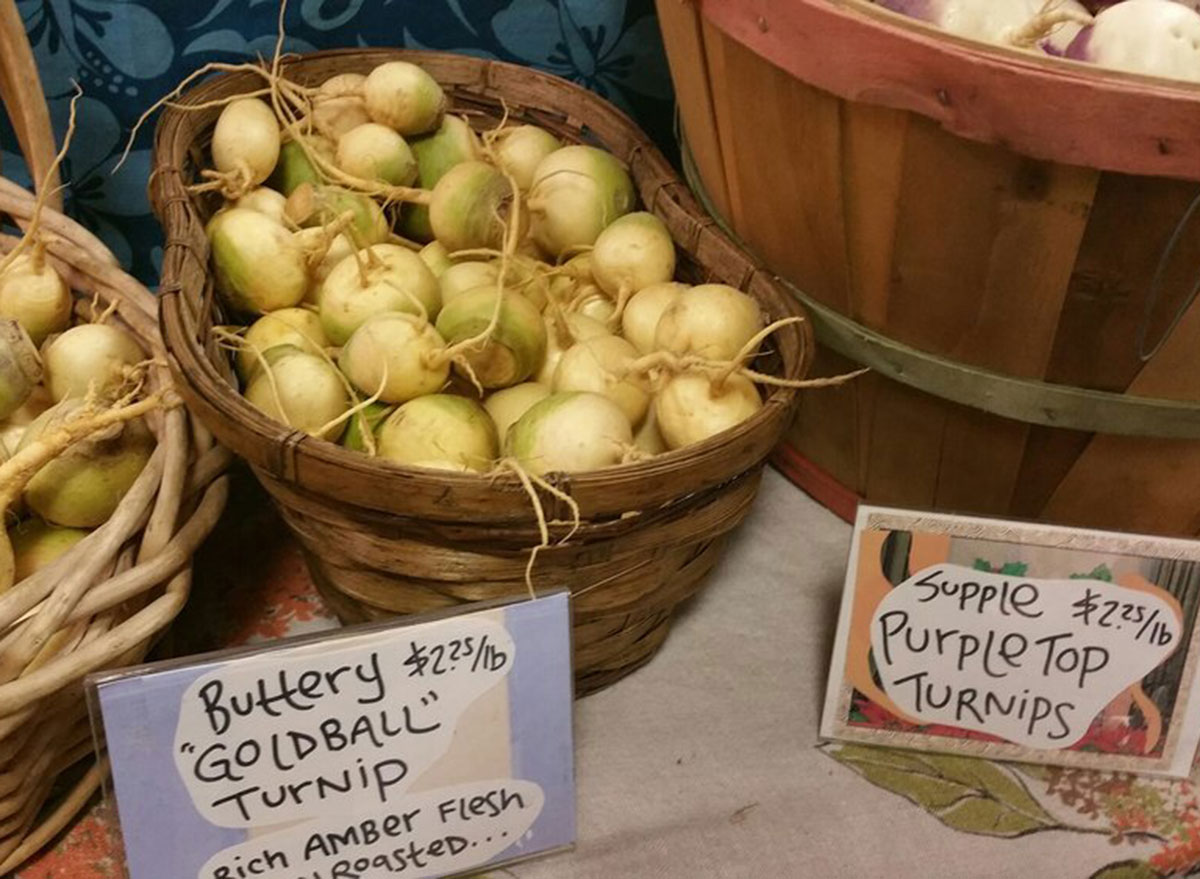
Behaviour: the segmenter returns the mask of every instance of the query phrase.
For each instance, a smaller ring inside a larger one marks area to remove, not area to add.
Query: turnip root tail
[[[494,148],[495,141],[508,127],[508,122],[510,115],[510,108],[502,95],[500,99],[502,110],[502,116],[497,125],[490,130],[483,133],[480,139],[482,151],[492,165],[500,168],[501,164]]]
[[[320,234],[315,242],[306,242],[304,246],[306,266],[311,271],[325,259],[334,241],[343,233],[352,227],[354,222],[354,216],[352,211],[347,210],[334,219],[320,227]],[[286,220],[296,222],[286,213],[291,200],[285,204],[284,215]]]
[[[563,306],[555,297],[552,291],[548,296],[548,309],[552,317],[551,323],[558,347],[564,350],[577,341],[566,319],[566,312]]]
[[[299,145],[307,160],[319,174],[327,180],[367,195],[384,199],[386,203],[402,202],[428,205],[433,193],[418,188],[394,186],[356,177],[339,169],[336,164],[312,148],[307,142],[308,134],[302,127],[301,116],[283,102],[285,98],[292,98],[294,106],[300,107],[306,117],[311,117],[311,103],[307,97],[316,90],[306,90],[297,97],[296,86],[281,75],[280,68],[285,36],[284,20],[287,4],[285,0],[279,5],[277,38],[268,76],[270,102],[282,128],[289,137]]]
[[[708,374],[713,387],[718,393],[732,375],[739,375],[756,383],[770,386],[803,389],[831,387],[843,384],[870,371],[866,368],[833,377],[797,380],[780,378],[750,369],[745,364],[757,351],[762,342],[777,330],[785,326],[804,322],[805,318],[794,316],[775,321],[759,331],[744,344],[734,357],[727,361],[711,359],[689,354],[679,355],[664,351],[658,351],[642,356],[628,366],[625,375],[675,375],[689,370]]]
[[[713,384],[719,389],[729,375],[738,370],[755,355],[763,341],[776,331],[784,327],[805,322],[805,317],[793,316],[774,321],[753,335],[731,359],[728,371],[718,375]]]
[[[225,172],[208,169],[201,170],[201,176],[208,182],[190,185],[185,188],[189,193],[196,194],[211,191],[218,191],[226,200],[235,201],[250,192],[255,186],[252,172],[245,161],[239,161],[234,168]]]
[[[581,511],[577,502],[568,494],[535,474],[530,473],[519,461],[511,457],[505,457],[498,461],[495,468],[497,472],[509,471],[516,475],[532,504],[538,525],[541,542],[530,549],[530,554],[525,571],[525,582],[530,599],[536,599],[537,595],[533,583],[532,574],[538,555],[542,549],[550,547],[551,543],[548,521],[537,488],[541,488],[568,506],[572,512],[572,529],[557,543],[561,545],[567,543],[581,527],[582,521]]]
[[[416,314],[422,325],[429,323],[429,312],[424,302],[409,289],[400,285],[390,278],[386,277],[381,281],[385,286],[394,290],[402,296],[416,310]]]
[[[33,250],[30,256],[30,264],[35,272],[41,272],[45,265],[47,244],[36,230],[27,234],[32,242]]]
[[[595,246],[588,244],[574,244],[564,249],[557,259],[557,264],[560,266],[574,257],[582,254],[591,252]],[[577,172],[570,172],[565,170],[557,173],[579,173]]]
[[[37,236],[40,225],[41,215],[51,190],[51,182],[57,174],[71,144],[76,128],[77,104],[83,93],[81,87],[72,80],[75,90],[70,102],[68,124],[61,147],[48,168],[41,182],[30,218],[24,234],[11,251],[0,260],[0,275],[11,266],[31,241],[41,241]]]
[[[1073,23],[1085,26],[1092,24],[1093,18],[1076,10],[1063,7],[1062,0],[1047,0],[1039,13],[1008,39],[1012,46],[1019,48],[1032,48],[1048,37],[1063,24]]]
[[[236,333],[229,332],[222,327],[213,327],[213,335],[217,340],[218,346],[228,351],[249,351],[259,367],[267,378],[269,388],[278,411],[284,416],[284,421],[288,420],[286,409],[283,403],[274,372],[270,364],[265,358],[263,350]]]
[[[782,379],[745,368],[741,368],[738,372],[743,376],[758,384],[780,387],[800,389],[813,389],[839,386],[872,371],[868,367],[835,376],[810,379],[796,380]]]
[[[621,443],[623,454],[621,463],[636,463],[652,459],[656,454],[648,452],[634,444]]]
[[[159,392],[136,402],[128,402],[128,395],[107,408],[99,408],[100,404],[90,399],[75,413],[55,429],[42,436],[18,452],[0,467],[0,511],[7,512],[28,483],[41,468],[78,442],[110,427],[136,419],[166,405],[164,392]],[[12,546],[6,532],[0,532],[0,593],[12,587],[15,574]],[[168,405],[179,405],[177,400]]]
[[[119,160],[113,168],[114,172],[122,167],[132,150],[139,132],[152,115],[164,106],[184,112],[197,112],[218,107],[223,107],[237,100],[270,96],[277,86],[271,80],[272,73],[259,64],[247,62],[240,63],[210,62],[187,76],[173,89],[145,110],[132,127]],[[213,72],[237,73],[248,72],[263,77],[269,84],[264,88],[196,104],[180,104],[175,101],[189,85]],[[286,91],[292,100],[298,101],[313,90],[284,79],[278,87]]]
[[[636,291],[632,289],[627,285],[622,285],[619,289],[616,297],[614,311],[607,321],[607,325],[620,328],[622,317],[630,299]]]
[[[316,432],[316,436],[325,436],[329,431],[354,417],[359,417],[363,433],[364,442],[368,448],[368,454],[373,457],[376,451],[373,434],[366,421],[361,415],[366,408],[379,401],[389,379],[387,361],[383,360],[382,375],[378,389],[370,396],[354,404],[342,414],[323,425]],[[358,398],[349,382],[344,382],[353,400]]]
[[[219,346],[229,351],[249,351],[266,377],[273,401],[289,426],[293,426],[286,412],[273,367],[264,355],[264,351],[237,333],[229,331],[222,327],[214,327],[213,332]],[[293,327],[295,331],[308,343],[308,351],[322,359],[332,370],[346,392],[352,405],[343,416],[326,423],[315,435],[321,436],[359,412],[364,407],[379,400],[379,392],[360,404],[358,392],[342,372],[322,344],[301,328]],[[384,373],[384,386],[387,379],[386,363]],[[368,439],[368,445],[373,448],[374,442]]]
[[[404,247],[414,252],[419,253],[426,246],[418,242],[411,240],[400,235],[394,231],[390,231],[387,238],[387,242]]]

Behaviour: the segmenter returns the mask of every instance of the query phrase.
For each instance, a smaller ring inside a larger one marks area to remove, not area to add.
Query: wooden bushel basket
[[[860,0],[658,0],[695,187],[747,248],[794,284],[816,323],[820,373],[866,363],[876,374],[829,393],[806,396],[780,461],[794,477],[845,516],[860,497],[870,502],[1038,518],[1073,524],[1180,535],[1200,532],[1200,211],[1200,88],[965,41]]]
[[[347,622],[426,610],[482,599],[526,594],[525,564],[539,536],[530,501],[514,476],[461,474],[397,466],[291,430],[254,409],[231,385],[227,355],[215,349],[210,331],[216,315],[203,223],[211,207],[187,195],[220,108],[195,112],[167,110],[158,124],[152,202],[167,231],[161,319],[174,371],[194,411],[221,441],[248,460],[303,544],[314,579],[331,606]],[[610,683],[648,660],[664,639],[675,607],[693,593],[717,559],[726,536],[745,516],[758,487],[762,465],[794,414],[796,392],[776,389],[756,416],[720,438],[648,461],[555,479],[581,506],[582,526],[567,543],[541,551],[532,573],[536,590],[570,586],[572,591],[577,689],[582,693]],[[644,205],[664,220],[677,242],[683,274],[694,280],[715,279],[739,286],[755,296],[772,319],[797,313],[794,301],[715,229],[657,151],[624,115],[577,85],[523,67],[447,54],[385,50],[348,50],[312,54],[286,64],[285,75],[310,86],[341,72],[367,72],[383,61],[402,58],[420,64],[444,86],[453,113],[464,114],[481,129],[497,124],[506,105],[512,119],[540,124],[566,140],[599,143],[628,164]],[[759,366],[782,377],[801,378],[807,370],[812,346],[807,324],[789,326],[773,335]],[[217,77],[185,94],[182,103],[200,103],[257,89],[262,81],[250,73]],[[568,534],[569,510],[546,494],[556,540]]]

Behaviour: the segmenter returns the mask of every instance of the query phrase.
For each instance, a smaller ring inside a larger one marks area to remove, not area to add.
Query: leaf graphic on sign
[[[1069,575],[1069,579],[1094,579],[1106,582],[1113,582],[1113,575],[1108,566],[1102,563],[1088,573],[1078,573]]]
[[[988,836],[1013,837],[1037,831],[1057,828],[1062,825],[1039,805],[1019,778],[1011,770],[982,759],[939,755],[906,753],[888,749],[854,745],[844,745],[829,751],[832,757],[856,771],[873,784],[904,797],[924,808],[952,829]]]
[[[1146,862],[1130,860],[1111,864],[1094,873],[1090,879],[1162,879],[1163,874],[1152,868]]]
[[[997,573],[1008,576],[1021,576],[1025,575],[1028,569],[1028,563],[1012,561],[1003,563],[999,568],[995,567],[985,559],[981,558],[976,558],[972,566],[973,569],[992,573]]]

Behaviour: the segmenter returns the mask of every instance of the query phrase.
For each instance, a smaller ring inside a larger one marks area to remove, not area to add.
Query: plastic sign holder
[[[824,738],[996,759],[1186,777],[1200,741],[1200,699],[1197,695],[1197,611],[1200,606],[1200,542],[864,506],[858,509],[821,728]]]
[[[365,879],[441,877],[540,855],[572,845],[575,835],[572,711],[573,697],[569,596],[564,590],[531,600],[477,604],[456,612],[423,615],[91,676],[86,683],[97,745],[107,750],[130,879],[248,879],[259,876],[293,879]]]

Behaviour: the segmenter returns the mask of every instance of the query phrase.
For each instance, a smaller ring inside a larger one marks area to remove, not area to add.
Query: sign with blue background
[[[434,877],[529,856],[571,844],[575,836],[568,595],[562,594],[424,622],[369,627],[281,642],[256,651],[202,658],[189,665],[160,664],[98,677],[93,695],[106,740],[131,879],[246,879],[255,875],[299,879],[373,879],[393,876]]]

